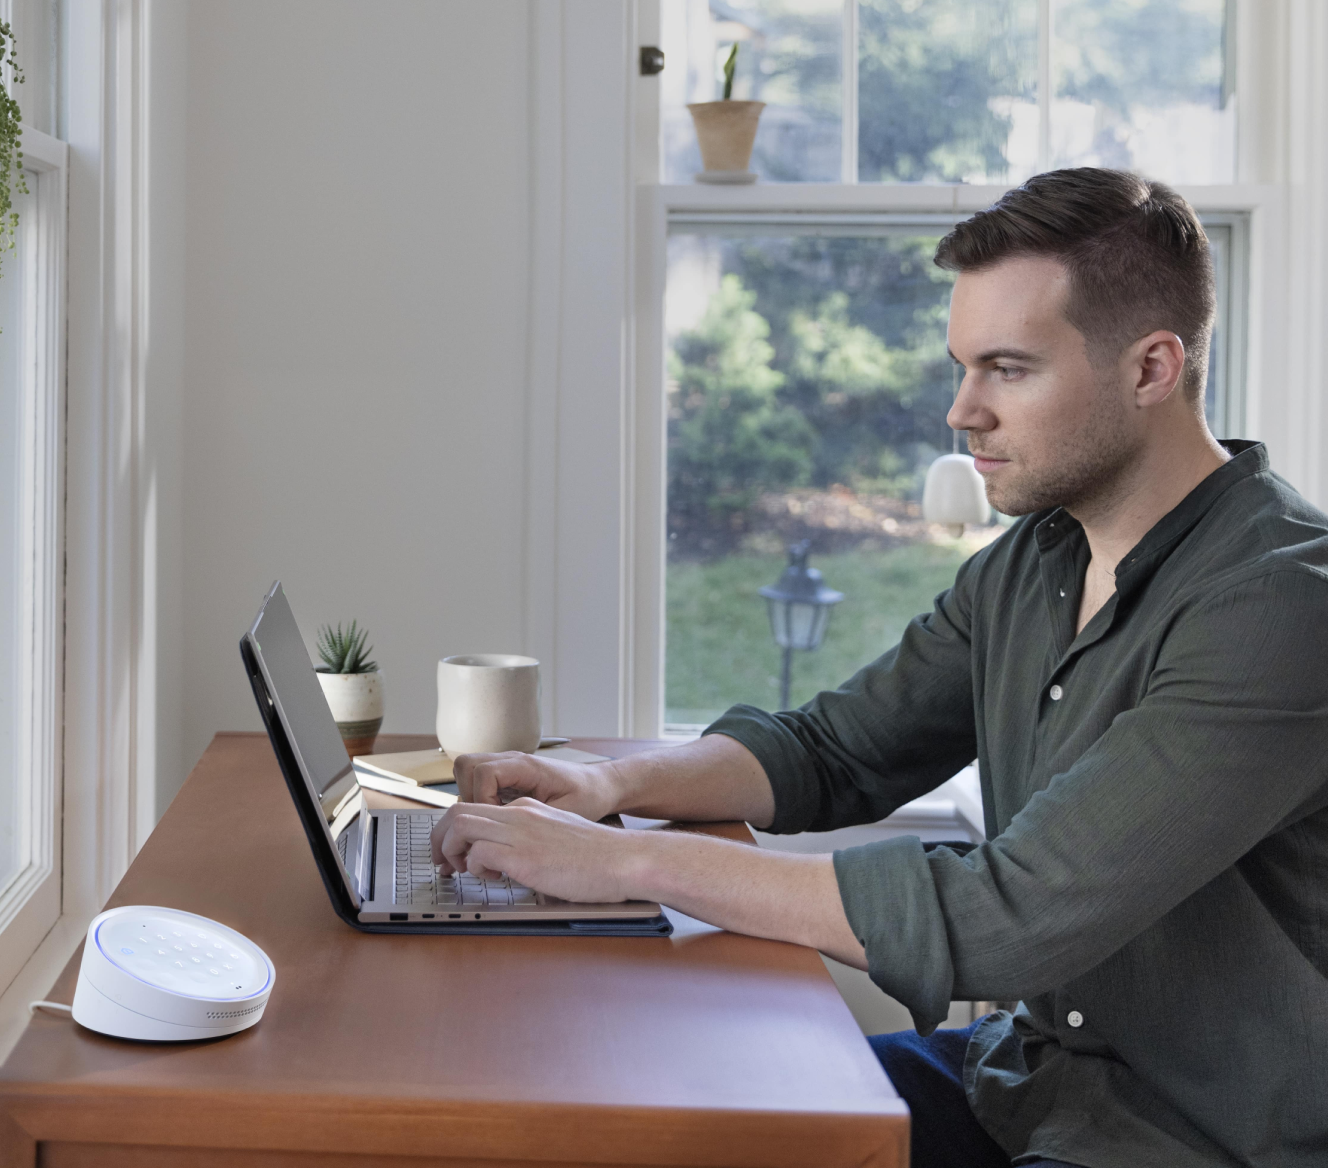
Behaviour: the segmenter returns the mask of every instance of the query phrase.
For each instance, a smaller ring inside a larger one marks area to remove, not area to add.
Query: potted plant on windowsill
[[[373,648],[366,648],[367,631],[359,629],[354,619],[346,632],[339,623],[335,631],[327,624],[318,631],[317,648],[323,663],[315,669],[317,676],[348,753],[351,757],[371,753],[383,719],[384,705],[382,676],[376,663],[367,659]]]
[[[724,83],[722,100],[688,104],[695,126],[704,168],[696,177],[698,181],[725,184],[754,182],[757,176],[748,169],[761,112],[766,104],[758,101],[736,101],[732,99],[733,80],[738,50],[736,41],[723,67]]]

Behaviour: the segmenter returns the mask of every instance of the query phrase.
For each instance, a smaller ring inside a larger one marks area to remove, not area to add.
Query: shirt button
[[[1065,598],[1066,594],[1065,590],[1063,588],[1059,590],[1059,594],[1061,598]]]
[[[1078,1010],[1069,1012],[1066,1020],[1069,1026],[1076,1029],[1081,1028],[1084,1022],[1084,1017]]]
[[[1064,691],[1060,685],[1052,685],[1049,691],[1050,698],[1054,701],[1059,701],[1063,696]]]

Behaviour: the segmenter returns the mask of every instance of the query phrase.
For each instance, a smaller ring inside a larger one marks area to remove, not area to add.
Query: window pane
[[[930,608],[935,595],[951,585],[959,564],[1001,530],[969,527],[959,539],[922,520],[919,503],[926,467],[954,441],[945,419],[954,386],[944,342],[952,277],[930,260],[943,227],[836,225],[831,217],[816,227],[723,223],[679,216],[670,233],[665,307],[668,344],[668,409],[665,723],[702,726],[739,701],[771,710],[779,705],[780,651],[759,589],[779,580],[789,543],[812,540],[812,563],[846,599],[832,610],[821,649],[793,655],[791,703],[800,705],[822,689],[833,688],[897,642],[909,620]],[[1208,417],[1221,436],[1238,436],[1227,419],[1240,417],[1226,359],[1231,323],[1233,227],[1221,216],[1206,226],[1214,249],[1218,299],[1209,382]]]
[[[1231,182],[1234,174],[1235,114],[1226,62],[1226,0],[1053,0],[1051,164],[1057,166],[1093,165],[1129,169],[1173,183]]]
[[[16,772],[20,709],[21,585],[20,475],[22,466],[23,400],[19,365],[23,322],[21,308],[24,277],[25,241],[32,239],[19,224],[19,248],[0,254],[0,365],[0,892],[5,889],[26,863],[27,840],[17,837],[25,793],[19,785],[29,778]],[[32,199],[15,191],[14,205],[22,218],[31,210]]]
[[[859,172],[860,181],[922,181],[1017,182],[1038,170],[1038,108],[1036,91],[1038,46],[1037,0],[862,0],[859,7]]]
[[[763,179],[777,181],[839,181],[841,161],[841,77],[843,4],[838,0],[733,0],[723,3],[700,0],[674,0],[661,6],[661,32],[667,64],[661,78],[662,181],[689,182],[703,168],[687,103],[719,100],[723,93],[722,64],[735,40],[740,45],[732,97],[765,102],[750,168]]]
[[[670,341],[666,654],[666,723],[703,724],[737,701],[774,709],[779,703],[780,656],[758,588],[777,582],[789,543],[812,539],[812,565],[847,598],[832,611],[824,644],[816,652],[795,654],[791,695],[794,705],[840,682],[895,643],[907,622],[952,582],[958,564],[999,529],[971,530],[958,540],[922,521],[919,504],[924,471],[936,455],[951,448],[952,434],[945,422],[953,387],[944,336],[952,276],[930,263],[940,230],[853,228],[790,235],[758,227],[676,227],[670,238],[666,314]]]

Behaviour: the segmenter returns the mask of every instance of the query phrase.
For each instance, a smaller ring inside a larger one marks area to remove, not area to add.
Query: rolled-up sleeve
[[[916,839],[898,839],[835,853],[835,865],[846,914],[865,950],[872,980],[907,1006],[924,1032],[943,1020],[950,1000],[1020,998],[1050,990],[1095,967],[1258,846],[1267,837],[1318,810],[1328,801],[1328,669],[1328,582],[1311,570],[1286,570],[1238,583],[1182,612],[1162,640],[1140,704],[1117,715],[1103,735],[1027,803],[1000,835],[964,856],[943,847],[926,853]],[[1171,952],[1195,952],[1174,937]]]

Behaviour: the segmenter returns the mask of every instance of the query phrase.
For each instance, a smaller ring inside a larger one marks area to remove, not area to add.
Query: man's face
[[[1119,370],[1091,367],[1084,337],[1063,315],[1070,284],[1067,271],[1057,260],[1041,257],[1017,257],[983,270],[959,273],[952,295],[948,334],[950,351],[965,369],[961,388],[947,420],[953,428],[967,431],[968,444],[993,507],[1015,516],[1059,505],[1071,509],[1108,495],[1139,444],[1128,410],[1129,389]]]

